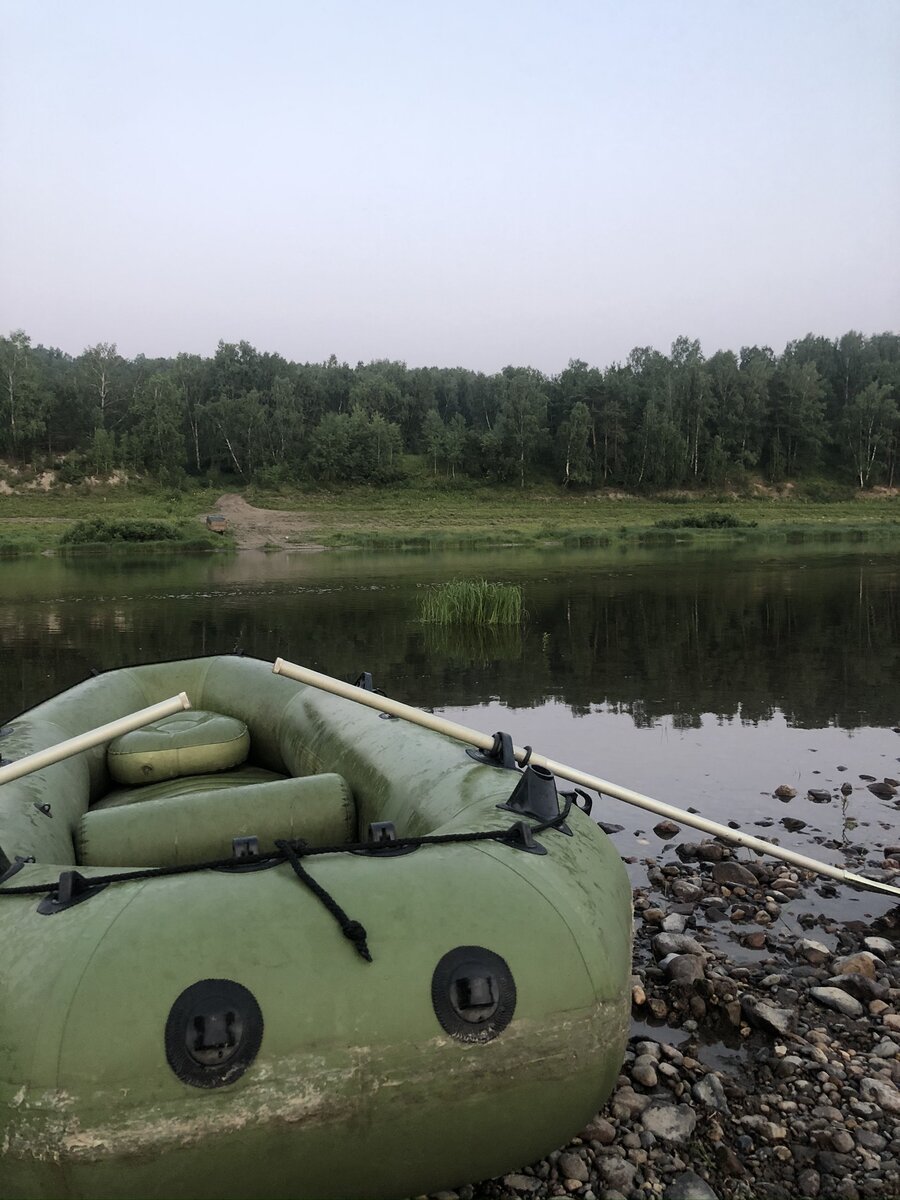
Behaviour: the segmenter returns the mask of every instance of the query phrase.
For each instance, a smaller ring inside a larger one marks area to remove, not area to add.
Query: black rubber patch
[[[165,1044],[167,1061],[178,1078],[189,1085],[202,1088],[217,1088],[234,1083],[254,1061],[261,1045],[264,1025],[261,1011],[253,994],[241,984],[227,979],[206,979],[193,984],[182,992],[173,1005],[166,1023]]]
[[[496,1038],[511,1022],[516,1006],[516,987],[511,971],[503,958],[486,948],[475,946],[459,946],[445,954],[438,963],[433,974],[431,988],[434,1011],[443,1029],[455,1039],[465,1042],[487,1042]]]

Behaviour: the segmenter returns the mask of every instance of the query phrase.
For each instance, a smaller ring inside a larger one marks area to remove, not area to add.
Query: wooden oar
[[[154,721],[191,707],[188,696],[183,692],[176,696],[116,720],[0,767],[0,785],[22,777],[126,733],[149,724]]]
[[[559,777],[752,850],[781,859],[795,866],[856,886],[891,895],[900,896],[900,888],[861,876],[847,870],[780,847],[760,838],[664,803],[655,799],[532,752],[529,760],[532,764],[544,767]],[[338,680],[326,675],[278,658],[272,669],[276,673],[444,734],[484,750],[490,750],[495,742],[493,737],[441,717]],[[513,747],[516,762],[522,762],[529,754],[524,748]]]

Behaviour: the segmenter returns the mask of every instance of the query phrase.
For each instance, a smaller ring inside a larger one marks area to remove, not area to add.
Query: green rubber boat
[[[9,722],[0,739],[1,768],[184,692],[192,707],[0,784],[0,1192],[4,1200],[227,1200],[413,1196],[514,1170],[563,1144],[601,1108],[620,1070],[630,1020],[631,888],[621,861],[608,839],[542,769],[509,763],[499,734],[494,756],[469,754],[462,743],[273,673],[270,662],[225,656],[120,669],[90,679]]]

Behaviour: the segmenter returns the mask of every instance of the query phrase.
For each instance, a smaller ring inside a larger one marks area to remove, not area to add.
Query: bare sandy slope
[[[218,499],[213,510],[224,515],[228,521],[230,530],[239,549],[253,549],[268,545],[276,545],[293,550],[315,551],[325,549],[317,543],[303,540],[303,536],[312,527],[309,519],[300,512],[257,508],[250,505],[238,494],[228,493]]]

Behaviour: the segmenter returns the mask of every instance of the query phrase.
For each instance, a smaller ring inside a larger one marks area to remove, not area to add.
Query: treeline
[[[54,467],[63,483],[108,476],[116,470],[152,475],[168,486],[213,474],[265,485],[298,482],[390,484],[405,477],[408,454],[424,456],[433,475],[519,483],[551,479],[567,487],[657,488],[734,485],[758,473],[774,482],[823,471],[863,488],[895,482],[900,441],[900,335],[848,333],[835,340],[810,335],[788,344],[780,357],[758,345],[704,356],[698,341],[679,336],[667,355],[645,346],[604,370],[575,359],[557,377],[513,366],[491,376],[460,368],[409,368],[400,361],[296,363],[245,343],[221,343],[211,359],[183,353],[173,359],[123,358],[110,343],[88,347],[78,357],[37,344],[21,329],[0,340],[0,456],[14,463]]]

